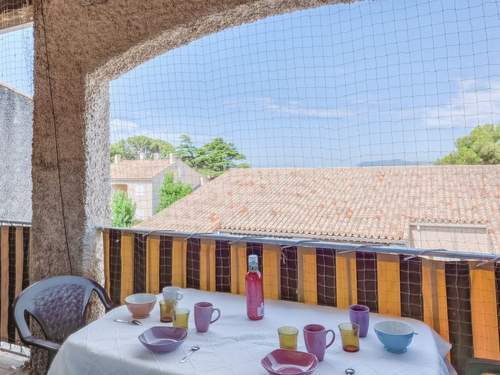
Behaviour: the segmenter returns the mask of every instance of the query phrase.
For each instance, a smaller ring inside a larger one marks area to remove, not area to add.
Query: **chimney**
[[[160,160],[160,154],[158,153],[153,153],[153,159],[156,160]]]
[[[144,160],[145,158],[145,156],[144,152],[140,152],[139,155],[139,160]]]
[[[120,162],[120,156],[119,154],[115,154],[114,158],[114,162],[116,163]]]

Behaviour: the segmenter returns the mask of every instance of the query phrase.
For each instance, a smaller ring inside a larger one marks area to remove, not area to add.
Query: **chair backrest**
[[[87,278],[76,276],[56,276],[39,281],[26,288],[16,299],[14,307],[14,317],[22,339],[32,336],[27,320],[28,315],[34,318],[40,325],[45,335],[46,340],[61,343],[70,335],[85,325],[85,314],[93,291],[97,294],[107,310],[111,309],[111,301],[102,287],[97,283]]]

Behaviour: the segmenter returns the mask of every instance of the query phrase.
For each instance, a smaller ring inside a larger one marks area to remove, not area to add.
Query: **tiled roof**
[[[171,165],[170,160],[124,160],[117,162],[113,162],[111,165],[111,180],[117,180],[142,179],[150,179],[157,175]]]
[[[480,224],[486,226],[498,247],[500,227],[500,166],[404,166],[398,167],[333,168],[329,169],[233,169],[198,189],[190,195],[138,225],[142,228],[196,232],[206,232],[217,231],[235,233],[351,240],[359,241],[393,243],[407,241],[409,223]]]

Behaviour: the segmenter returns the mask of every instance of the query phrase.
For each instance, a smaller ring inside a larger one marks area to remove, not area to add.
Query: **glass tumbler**
[[[183,328],[188,329],[188,325],[189,317],[190,310],[186,308],[176,308],[175,311],[174,317],[173,326],[179,328]]]
[[[174,318],[177,301],[176,299],[170,299],[166,300],[160,300],[159,305],[160,303],[160,321],[163,322],[172,322]]]
[[[280,348],[283,349],[297,350],[297,345],[298,329],[292,326],[285,326],[278,328],[278,332],[279,338]]]
[[[356,352],[360,350],[359,341],[359,325],[354,323],[342,323],[338,326],[340,331],[342,342],[343,350],[347,352]]]

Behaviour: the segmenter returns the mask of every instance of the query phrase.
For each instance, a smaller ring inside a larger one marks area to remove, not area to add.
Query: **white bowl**
[[[125,303],[128,309],[132,315],[134,319],[140,319],[148,317],[150,313],[153,309],[156,302],[156,295],[152,294],[144,293],[139,293],[137,294],[130,295],[125,298]]]

